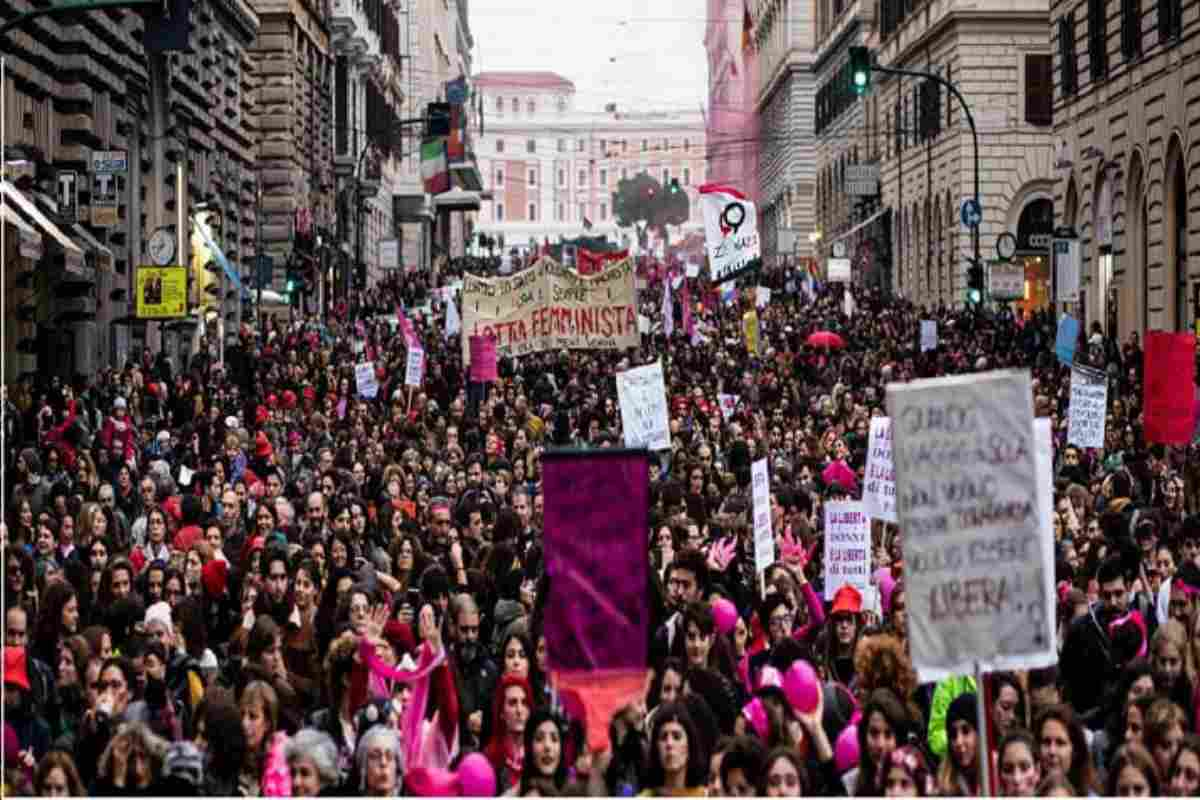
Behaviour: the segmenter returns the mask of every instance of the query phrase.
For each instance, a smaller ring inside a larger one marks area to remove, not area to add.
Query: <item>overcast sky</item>
[[[474,71],[509,70],[551,70],[574,82],[577,90],[576,107],[581,110],[602,110],[606,102],[617,102],[621,108],[697,110],[706,97],[707,71],[703,44],[706,0],[585,0],[470,0],[470,24],[476,43]]]

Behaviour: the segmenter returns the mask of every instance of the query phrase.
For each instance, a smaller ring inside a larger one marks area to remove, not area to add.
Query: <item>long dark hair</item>
[[[657,789],[665,786],[666,778],[658,748],[658,740],[662,729],[667,723],[674,722],[682,726],[687,737],[688,745],[688,758],[685,781],[688,788],[702,787],[706,785],[709,756],[704,750],[701,737],[690,713],[684,704],[676,702],[661,705],[655,713],[649,745],[650,754],[645,786],[651,789]]]
[[[60,636],[63,631],[61,621],[63,608],[73,599],[77,597],[76,589],[66,581],[54,581],[47,587],[43,599],[37,625],[37,634],[34,641],[34,655],[47,664],[57,664],[57,653]]]
[[[567,777],[567,729],[562,719],[547,708],[536,708],[529,716],[524,731],[524,757],[519,788],[519,794],[524,797],[531,787],[533,779],[552,780],[555,790],[561,790],[565,785]],[[533,747],[537,729],[547,721],[554,725],[560,738],[560,756],[553,775],[547,776],[539,773],[535,774]]]

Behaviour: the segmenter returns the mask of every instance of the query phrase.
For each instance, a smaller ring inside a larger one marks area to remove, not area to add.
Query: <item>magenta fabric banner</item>
[[[470,369],[470,380],[477,382],[493,382],[498,379],[496,342],[494,338],[478,335],[469,337],[469,343],[471,360]]]
[[[648,662],[648,454],[643,450],[607,449],[585,450],[553,450],[544,453],[544,547],[550,586],[545,605],[545,632],[550,670],[566,672],[645,669]]]

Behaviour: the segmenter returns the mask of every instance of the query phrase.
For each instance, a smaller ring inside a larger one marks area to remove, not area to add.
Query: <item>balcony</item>
[[[363,8],[354,0],[334,0],[330,25],[331,43],[336,53],[350,55],[358,62],[365,57],[378,58],[381,54],[380,36],[371,26]]]

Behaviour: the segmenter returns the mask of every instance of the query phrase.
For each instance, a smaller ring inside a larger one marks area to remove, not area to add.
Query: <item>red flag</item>
[[[1144,368],[1144,436],[1147,443],[1190,444],[1194,427],[1195,338],[1192,333],[1172,333],[1160,331],[1148,331],[1145,335]]]

